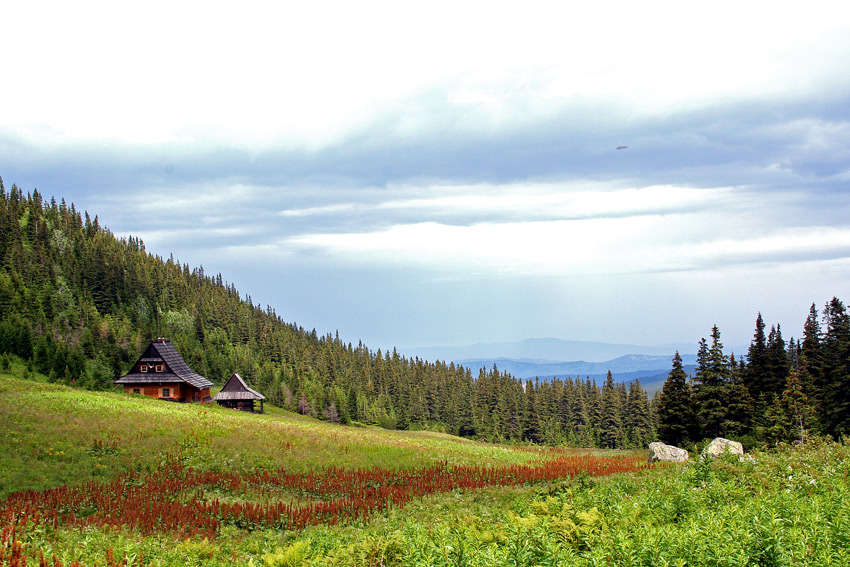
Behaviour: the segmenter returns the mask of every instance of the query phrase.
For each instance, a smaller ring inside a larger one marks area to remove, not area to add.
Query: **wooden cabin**
[[[129,373],[115,380],[114,384],[123,386],[124,393],[142,394],[150,397],[179,402],[211,402],[210,391],[213,383],[189,367],[172,343],[163,338],[158,338],[150,344],[132,368]]]
[[[234,373],[227,382],[213,399],[221,405],[225,407],[246,411],[255,412],[255,401],[259,399],[260,405],[259,413],[263,413],[263,403],[265,396],[247,386],[247,385],[238,373]]]

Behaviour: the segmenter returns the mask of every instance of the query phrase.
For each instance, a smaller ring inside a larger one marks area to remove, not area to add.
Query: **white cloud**
[[[728,193],[729,189],[698,189],[668,185],[639,188],[620,188],[616,183],[580,182],[571,181],[563,183],[521,183],[504,185],[436,186],[420,191],[426,197],[386,201],[376,208],[388,211],[395,210],[463,217],[520,218],[527,220],[544,219],[578,219],[600,217],[617,217],[647,214],[662,214],[708,206]]]
[[[850,46],[845,8],[832,2],[808,4],[805,9],[783,9],[774,3],[722,3],[707,7],[666,1],[648,6],[625,2],[585,5],[539,2],[518,6],[488,2],[411,4],[322,2],[302,3],[244,2],[237,8],[190,2],[148,2],[145,6],[85,0],[72,5],[61,2],[19,2],[4,8],[4,38],[0,58],[8,86],[0,94],[0,106],[16,110],[3,115],[0,126],[37,137],[51,131],[59,140],[118,139],[151,144],[177,140],[225,142],[251,148],[275,144],[316,149],[338,141],[365,125],[375,123],[387,110],[410,109],[413,98],[443,93],[454,120],[462,123],[474,106],[474,123],[512,124],[568,108],[575,99],[615,99],[632,111],[664,112],[668,108],[726,97],[756,96],[812,90],[841,78]],[[428,116],[408,116],[409,124],[427,128]]]
[[[815,255],[837,257],[850,253],[850,229],[812,225],[776,224],[775,219],[784,215],[785,206],[796,197],[776,195],[773,206],[766,206],[757,195],[740,188],[697,189],[669,186],[608,190],[553,190],[558,186],[542,184],[532,186],[440,188],[434,198],[391,200],[366,209],[364,214],[404,211],[413,220],[355,232],[303,233],[282,239],[280,247],[326,255],[334,262],[402,266],[436,271],[449,278],[456,274],[550,276],[582,276],[701,270],[713,270],[741,263],[770,263],[797,262]],[[479,219],[473,222],[453,223],[431,220],[414,220],[423,217]]]
[[[721,238],[690,247],[682,247],[681,252],[710,265],[717,263],[769,263],[782,262],[784,257],[790,256],[794,263],[803,260],[809,260],[837,254],[841,257],[850,255],[850,228],[819,226],[812,226],[801,228],[782,228],[767,234],[754,234],[746,238],[736,239]]]
[[[503,222],[514,218],[528,221],[562,219],[612,218],[648,214],[665,214],[709,207],[731,193],[731,188],[698,189],[684,186],[662,185],[639,188],[618,186],[617,182],[567,181],[561,182],[533,182],[506,184],[443,185],[390,185],[381,196],[370,189],[350,191],[362,199],[358,202],[348,201],[308,207],[283,209],[279,214],[284,217],[294,218],[315,216],[358,215],[375,219],[382,224],[394,224],[396,218],[403,216],[411,222],[423,221],[430,218],[446,219],[462,223],[473,223],[482,220],[489,222]]]
[[[280,209],[277,203],[302,201],[309,192],[235,184],[226,188],[216,183],[181,187],[169,192],[143,191],[134,197],[114,196],[102,201],[103,219],[121,212],[127,217],[111,226],[145,236],[147,243],[162,248],[213,248],[230,258],[248,257],[281,263],[308,257],[321,262],[426,270],[442,278],[502,275],[572,277],[720,269],[734,264],[798,262],[810,257],[837,258],[850,251],[850,228],[822,226],[804,217],[789,221],[786,210],[801,204],[804,196],[794,192],[773,192],[768,204],[757,190],[728,187],[702,189],[670,185],[636,187],[585,181],[504,184],[391,186],[382,191],[370,189],[315,194],[313,206]],[[158,205],[168,201],[167,210]],[[258,205],[267,210],[259,215]],[[321,226],[313,221],[322,216]]]
[[[331,255],[333,260],[344,264],[350,261],[423,268],[440,272],[474,274],[490,276],[503,274],[582,277],[609,274],[635,274],[656,272],[704,270],[714,271],[743,263],[795,263],[824,255],[838,257],[850,256],[850,230],[819,227],[746,236],[734,239],[714,236],[708,220],[692,214],[666,223],[664,217],[652,215],[618,219],[607,218],[571,221],[530,222],[450,226],[431,222],[396,226],[380,232],[306,235],[287,239],[281,244],[287,248],[309,250]]]
[[[486,332],[521,325],[534,330],[551,314],[548,333],[563,335],[564,323],[582,311],[583,331],[605,339],[610,321],[622,319],[625,335],[642,326],[671,297],[678,313],[655,321],[657,329],[687,311],[706,330],[718,303],[748,318],[767,301],[784,306],[839,294],[845,282],[850,235],[845,227],[848,131],[840,100],[850,89],[850,7],[834,3],[719,2],[708,6],[678,2],[529,3],[447,2],[276,3],[250,0],[231,6],[157,0],[142,5],[85,0],[71,4],[32,0],[1,8],[0,64],[5,84],[0,95],[0,163],[6,180],[52,192],[56,184],[118,234],[140,235],[152,251],[246,275],[252,287],[265,280],[269,294],[312,315],[326,304],[329,326],[347,309],[352,327],[371,321],[383,333],[470,327]],[[449,322],[432,320],[433,306],[444,302],[475,314]],[[419,304],[422,325],[399,317]],[[427,296],[407,284],[425,279],[433,283]],[[493,302],[500,302],[504,326],[491,321]],[[368,294],[374,301],[348,301],[349,294]],[[386,319],[375,318],[375,303],[385,304]],[[511,303],[523,294],[534,309]],[[631,145],[626,153],[612,150],[619,142]]]
[[[305,217],[323,215],[332,215],[342,213],[348,213],[356,210],[361,207],[354,203],[339,203],[329,205],[303,208],[289,209],[282,210],[279,214],[284,217]]]

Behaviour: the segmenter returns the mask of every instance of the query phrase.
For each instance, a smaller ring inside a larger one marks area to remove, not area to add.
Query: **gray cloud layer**
[[[663,115],[629,117],[623,109],[614,105],[568,106],[534,120],[501,126],[483,123],[474,128],[464,128],[465,112],[446,102],[406,107],[332,145],[317,150],[267,149],[254,152],[236,147],[209,147],[200,142],[179,142],[157,145],[134,145],[123,143],[33,145],[7,134],[0,138],[0,166],[5,177],[25,183],[27,179],[74,192],[94,193],[98,191],[228,181],[275,187],[319,186],[364,188],[418,180],[450,180],[454,183],[505,182],[546,178],[622,179],[636,184],[679,183],[712,186],[737,184],[786,185],[847,182],[850,154],[850,122],[843,104],[850,94],[850,87],[815,101],[752,100]],[[431,121],[434,114],[440,118],[409,134],[400,125],[414,117],[417,123]],[[625,151],[613,150],[621,144],[630,146]]]
[[[803,317],[808,304],[844,292],[850,247],[846,231],[850,200],[850,118],[843,101],[850,99],[850,78],[833,91],[810,99],[747,99],[657,113],[636,113],[610,101],[575,100],[546,112],[501,122],[474,106],[451,104],[442,92],[427,92],[334,142],[316,148],[217,146],[191,140],[161,144],[34,142],[0,130],[0,173],[6,182],[60,196],[94,212],[117,233],[141,235],[157,252],[222,271],[251,294],[325,330],[347,325],[381,341],[464,341],[460,331],[450,336],[438,330],[459,317],[481,341],[547,334],[569,335],[562,320],[589,321],[596,316],[587,304],[600,303],[633,320],[655,318],[666,302],[684,312],[697,301],[718,303],[737,286],[741,293],[729,305],[749,320],[758,309],[773,308],[779,317]],[[772,277],[789,274],[786,264],[805,265],[816,282],[786,280],[789,290],[761,303],[753,300]],[[634,336],[609,336],[597,323],[575,323],[571,338],[634,341]],[[625,207],[586,201],[591,192],[621,201],[631,188],[638,201]],[[649,325],[660,343],[693,338],[669,335],[671,324],[660,319]],[[692,271],[704,275],[685,284],[650,275]],[[706,329],[715,322],[702,306],[687,316]],[[492,330],[502,324],[516,327],[510,337]],[[616,227],[624,232],[607,241],[601,231]],[[543,241],[562,238],[561,254]],[[640,273],[650,274],[626,283],[615,279]],[[537,326],[521,320],[523,311],[534,314]],[[486,243],[504,237],[496,250],[485,250]],[[519,284],[531,271],[543,279]],[[639,241],[653,247],[642,259]],[[661,198],[642,209],[639,199]],[[646,189],[653,186],[673,186],[660,193]],[[601,285],[600,273],[614,278]],[[610,218],[629,221],[610,226]],[[417,335],[411,327],[430,329]]]

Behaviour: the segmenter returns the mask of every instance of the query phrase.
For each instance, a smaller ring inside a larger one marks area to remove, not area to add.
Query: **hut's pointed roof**
[[[171,342],[164,339],[157,339],[150,344],[134,366],[131,372],[114,381],[117,384],[156,383],[171,382],[185,382],[199,389],[212,387],[213,383],[190,368]],[[155,365],[160,364],[164,365],[163,372],[139,372],[138,367],[140,363]]]
[[[218,393],[212,400],[216,401],[245,400],[266,400],[265,396],[247,386],[247,385],[238,373],[234,373]]]

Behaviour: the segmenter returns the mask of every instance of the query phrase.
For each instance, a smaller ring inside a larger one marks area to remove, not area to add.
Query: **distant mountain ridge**
[[[495,365],[499,370],[507,372],[518,378],[587,377],[604,377],[610,369],[617,381],[625,381],[670,372],[673,356],[627,355],[603,362],[572,361],[568,362],[537,362],[505,358],[491,359],[469,359],[453,361],[475,372],[482,368],[490,369]],[[685,365],[693,365],[696,361],[696,354],[681,355]]]
[[[630,382],[638,378],[650,395],[660,390],[672,366],[672,357],[679,351],[688,374],[692,374],[695,369],[697,344],[676,343],[654,346],[648,346],[542,338],[509,343],[485,343],[463,346],[427,347],[412,349],[400,349],[401,354],[415,356],[428,360],[443,360],[470,369],[474,376],[483,368],[489,371],[494,366],[518,379],[587,378],[602,380],[610,369],[616,382]]]
[[[675,352],[682,354],[697,351],[698,343],[676,343],[654,346],[645,346],[630,344],[616,344],[599,342],[567,340],[552,338],[533,338],[517,342],[483,343],[461,346],[438,346],[398,349],[400,353],[411,357],[416,356],[425,360],[438,360],[458,362],[464,360],[492,360],[507,359],[536,364],[558,363],[574,361],[582,361],[586,363],[606,362],[630,355],[638,355],[662,357],[672,357]]]

